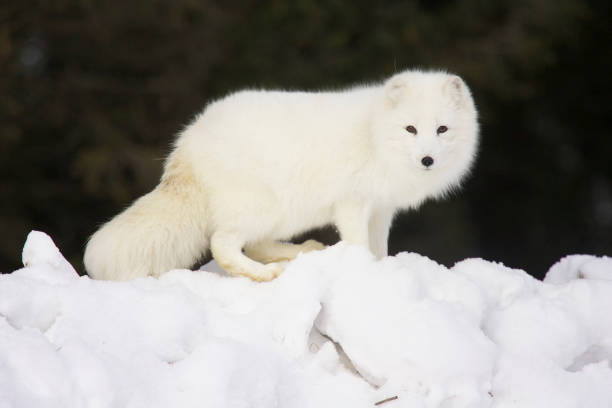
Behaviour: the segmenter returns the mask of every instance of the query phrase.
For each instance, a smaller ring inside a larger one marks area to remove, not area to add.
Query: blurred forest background
[[[121,2],[98,0],[8,1],[0,4],[0,271],[8,272],[20,267],[21,248],[29,230],[45,230],[76,268],[83,272],[81,257],[86,239],[98,226],[155,186],[173,138],[210,100],[242,87],[305,89],[335,88],[384,78],[403,68],[444,68],[462,76],[471,88],[480,111],[482,141],[478,162],[464,189],[449,200],[427,203],[421,210],[399,216],[391,233],[391,252],[416,251],[448,265],[467,257],[481,257],[526,270],[539,278],[560,257],[577,252],[612,256],[612,67],[611,2],[570,0],[357,1],[258,1],[138,0]],[[330,243],[336,238],[331,230],[316,233]]]

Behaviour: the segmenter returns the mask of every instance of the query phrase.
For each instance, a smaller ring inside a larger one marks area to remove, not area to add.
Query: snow
[[[549,283],[563,283],[580,278],[612,280],[612,274],[610,270],[612,263],[612,258],[606,257],[597,257],[590,255],[574,255],[565,257],[551,267],[544,280]]]
[[[612,258],[583,255],[567,256],[552,267],[542,283],[524,272],[480,259],[466,259],[449,269],[419,254],[404,253],[377,261],[364,249],[340,243],[323,251],[298,256],[278,279],[263,284],[228,276],[213,262],[199,271],[174,270],[157,279],[149,278],[125,282],[104,282],[79,276],[45,233],[32,231],[24,245],[22,269],[0,277],[0,408],[29,407],[372,407],[377,402],[395,396],[380,407],[452,408],[509,407],[612,408]]]

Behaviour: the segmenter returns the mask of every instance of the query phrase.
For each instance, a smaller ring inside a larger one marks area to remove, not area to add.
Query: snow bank
[[[104,282],[78,276],[47,235],[32,231],[23,250],[24,268],[0,277],[0,408],[28,407],[372,407],[378,401],[397,396],[380,406],[391,407],[538,407],[612,408],[612,259],[587,256],[568,256],[552,267],[543,283],[522,272],[479,259],[464,260],[449,269],[419,255],[405,253],[377,261],[364,249],[339,244],[324,251],[298,257],[277,280],[263,284],[225,276],[215,263],[206,266],[207,271],[174,270],[157,279],[149,278],[126,282]]]

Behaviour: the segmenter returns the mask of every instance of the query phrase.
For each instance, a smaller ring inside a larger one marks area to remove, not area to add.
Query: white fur
[[[416,208],[427,198],[440,196],[457,186],[468,170],[476,153],[478,138],[477,114],[468,88],[459,77],[440,72],[405,71],[378,85],[358,87],[338,92],[243,91],[232,94],[209,105],[179,136],[168,159],[159,185],[105,225],[91,237],[85,252],[85,266],[92,277],[106,279],[127,279],[148,275],[157,276],[173,268],[190,267],[210,247],[216,260],[231,273],[259,280],[271,280],[283,270],[278,260],[291,259],[301,252],[322,247],[311,241],[301,245],[279,243],[299,233],[328,224],[335,224],[343,240],[368,247],[378,257],[386,256],[388,234],[394,214],[400,209]],[[435,162],[428,169],[420,162],[426,155]],[[404,128],[413,125],[418,132],[415,136]],[[448,132],[437,134],[438,126],[448,126]]]

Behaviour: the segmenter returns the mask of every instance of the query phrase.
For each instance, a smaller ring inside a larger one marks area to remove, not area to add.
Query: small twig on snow
[[[391,401],[399,399],[398,398],[398,396],[392,396],[394,397],[390,397],[377,402],[373,405],[378,406]]]

